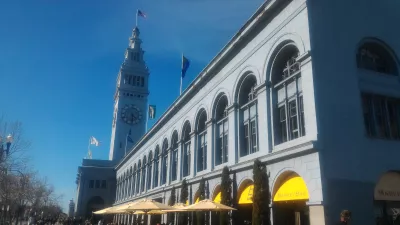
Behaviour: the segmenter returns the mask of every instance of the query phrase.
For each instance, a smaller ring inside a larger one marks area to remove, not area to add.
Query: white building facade
[[[371,1],[292,0],[273,0],[265,2],[232,39],[160,118],[150,130],[141,137],[116,166],[116,190],[115,205],[143,198],[150,198],[167,203],[172,187],[176,188],[179,196],[181,181],[185,178],[189,184],[189,204],[197,200],[199,180],[203,177],[206,181],[206,198],[214,199],[219,194],[222,168],[228,165],[233,181],[235,206],[240,210],[234,224],[242,224],[248,219],[251,196],[253,181],[252,168],[254,160],[258,159],[267,165],[271,196],[272,224],[320,225],[338,222],[341,209],[351,210],[357,224],[375,224],[377,217],[391,216],[400,206],[400,143],[400,92],[399,63],[397,56],[400,52],[399,30],[394,29],[400,19],[399,9],[400,3],[393,0]],[[132,216],[118,215],[117,220],[126,224],[132,222]],[[129,128],[140,133],[144,129],[139,122]],[[113,134],[111,152],[122,145],[116,142]],[[128,128],[124,129],[119,139],[124,138]],[[144,77],[148,75],[147,70],[143,70]],[[167,221],[165,216],[157,220]],[[147,102],[140,103],[142,108]]]

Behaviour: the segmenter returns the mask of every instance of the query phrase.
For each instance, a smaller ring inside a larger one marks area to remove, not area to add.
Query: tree
[[[24,139],[23,131],[21,122],[14,122],[10,123],[4,122],[4,118],[0,116],[0,136],[2,140],[0,143],[0,201],[5,205],[9,206],[9,211],[10,215],[14,215],[16,225],[20,217],[27,211],[34,213],[32,209],[36,210],[37,214],[43,212],[46,216],[55,218],[59,216],[61,212],[61,208],[59,204],[61,196],[56,195],[52,186],[48,184],[46,179],[39,178],[38,174],[33,171],[33,167],[29,163],[28,151],[30,146],[30,142]]]
[[[230,177],[229,170],[227,166],[225,166],[222,171],[221,182],[221,204],[227,205],[228,206],[232,206],[232,180]],[[229,216],[228,212],[220,212],[220,225],[225,225],[229,223]]]
[[[175,203],[176,199],[175,187],[172,187],[170,197],[168,201],[168,205],[173,206],[176,202]],[[171,223],[174,224],[174,218],[175,214],[173,213],[168,213],[168,217],[167,219],[169,225]]]
[[[198,195],[199,201],[206,199],[205,198],[205,181],[203,177],[200,181],[199,186],[199,190],[198,188],[199,197]],[[205,212],[197,212],[196,215],[197,221],[197,225],[204,225],[205,223]]]
[[[252,224],[255,225],[270,225],[270,211],[269,207],[270,199],[269,185],[269,181],[266,169],[266,166],[261,163],[257,158],[254,162],[253,169],[254,188],[253,191],[253,201]]]
[[[186,179],[183,179],[181,186],[180,201],[181,203],[186,204],[186,203],[188,200],[189,193],[188,189],[188,185]],[[186,212],[183,212],[179,213],[179,224],[182,225],[187,225],[188,223],[188,214]]]

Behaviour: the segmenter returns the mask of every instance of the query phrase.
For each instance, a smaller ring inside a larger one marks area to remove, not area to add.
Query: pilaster
[[[266,84],[265,82],[255,88],[257,97],[257,142],[258,146],[257,147],[260,154],[268,154],[269,150],[269,144],[268,133],[269,131],[268,126],[268,122],[267,103]]]
[[[205,171],[212,171],[214,167],[214,148],[214,130],[214,126],[213,125],[215,121],[212,117],[210,120],[206,121],[207,137],[207,142],[206,161],[206,166]]]
[[[183,180],[182,179],[183,173],[182,175],[183,167],[182,169],[183,163],[183,157],[184,159],[183,154],[184,154],[183,151],[183,146],[184,146],[182,141],[179,141],[178,144],[178,155],[177,164],[178,162],[177,169],[177,181]]]
[[[195,176],[196,172],[196,158],[197,158],[195,153],[196,139],[196,132],[194,131],[190,133],[191,144],[190,151],[191,151],[190,158],[190,175],[187,177],[192,178]]]
[[[238,161],[238,140],[237,142],[238,132],[236,128],[237,126],[237,118],[236,116],[238,107],[236,103],[234,103],[227,107],[228,115],[228,163],[229,165],[233,165],[237,163]]]
[[[171,170],[172,154],[172,150],[170,147],[167,149],[167,153],[168,155],[166,163],[167,163],[166,168],[167,169],[166,176],[166,185],[169,185],[171,182]]]

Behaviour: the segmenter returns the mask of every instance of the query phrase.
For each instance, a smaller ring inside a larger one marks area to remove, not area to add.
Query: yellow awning
[[[283,201],[301,200],[305,200],[309,199],[309,195],[307,187],[303,179],[299,176],[294,176],[296,177],[292,177],[284,182],[279,188],[274,196],[273,200],[274,202]]]
[[[199,200],[199,196],[195,201],[195,203],[198,203],[200,199]]]
[[[221,192],[218,192],[218,193],[214,199],[213,201],[217,203],[221,203]]]
[[[243,191],[240,196],[239,201],[238,205],[239,204],[249,204],[253,203],[252,199],[253,197],[253,193],[254,185],[252,184],[248,186],[243,190]]]

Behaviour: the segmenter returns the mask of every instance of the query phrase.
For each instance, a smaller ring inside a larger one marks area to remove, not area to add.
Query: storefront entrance
[[[304,181],[299,175],[293,172],[288,172],[281,175],[277,181],[274,188],[273,197],[273,216],[274,224],[283,225],[310,225],[309,216],[309,210],[306,204],[309,198],[308,190]]]
[[[376,212],[376,224],[396,224],[395,221],[400,221],[400,171],[389,171],[381,176],[378,182],[375,187],[374,194],[374,200],[375,200],[374,204]]]

